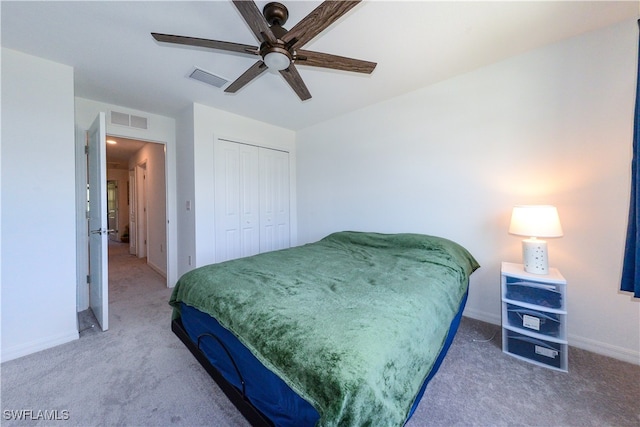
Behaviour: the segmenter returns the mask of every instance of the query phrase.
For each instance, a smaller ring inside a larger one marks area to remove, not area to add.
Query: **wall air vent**
[[[148,122],[146,117],[137,116],[135,115],[131,115],[130,118],[130,126],[135,128],[142,129],[148,129]]]
[[[111,111],[111,123],[114,124],[118,125],[129,126],[129,115],[127,114],[114,111]]]
[[[226,84],[228,80],[198,68],[195,68],[189,76],[191,78],[213,86],[220,88]]]
[[[115,111],[111,111],[110,118],[111,124],[130,127],[144,130],[148,129],[148,119],[145,117],[133,115],[128,114]]]

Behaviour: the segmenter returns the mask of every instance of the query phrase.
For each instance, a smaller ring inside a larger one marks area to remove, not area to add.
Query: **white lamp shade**
[[[511,219],[510,227],[508,232],[511,234],[530,237],[562,237],[563,233],[559,218],[558,212],[556,207],[548,205],[521,205],[519,206],[514,206]]]

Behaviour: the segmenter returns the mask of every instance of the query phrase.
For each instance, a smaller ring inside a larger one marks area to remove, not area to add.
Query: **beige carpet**
[[[89,313],[82,313],[81,338],[77,341],[1,364],[1,425],[128,426],[247,426],[246,422],[177,338],[170,331],[171,310],[167,303],[170,293],[161,277],[140,260],[128,254],[126,245],[111,244],[110,249],[110,330],[104,333],[91,326],[95,321]],[[640,367],[572,348],[569,355],[569,374],[556,372],[519,361],[500,352],[499,332],[490,342],[481,342],[500,330],[497,326],[464,318],[457,336],[440,370],[428,387],[426,393],[408,426],[640,426]],[[7,419],[23,410],[31,411],[31,418],[53,414],[69,420],[48,421],[44,419],[16,421]]]

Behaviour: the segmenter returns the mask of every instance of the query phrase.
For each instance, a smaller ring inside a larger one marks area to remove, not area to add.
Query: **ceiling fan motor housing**
[[[267,22],[272,26],[276,25],[281,26],[285,24],[288,18],[288,11],[286,7],[282,4],[277,2],[270,2],[264,6],[263,10],[263,14]]]

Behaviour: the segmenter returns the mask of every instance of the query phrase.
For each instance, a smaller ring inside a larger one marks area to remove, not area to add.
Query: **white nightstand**
[[[566,281],[557,269],[551,267],[547,275],[526,273],[522,264],[518,264],[503,262],[501,270],[502,326],[502,348],[505,353],[534,364],[565,372],[568,370],[568,346],[566,330],[567,313],[566,308]]]

